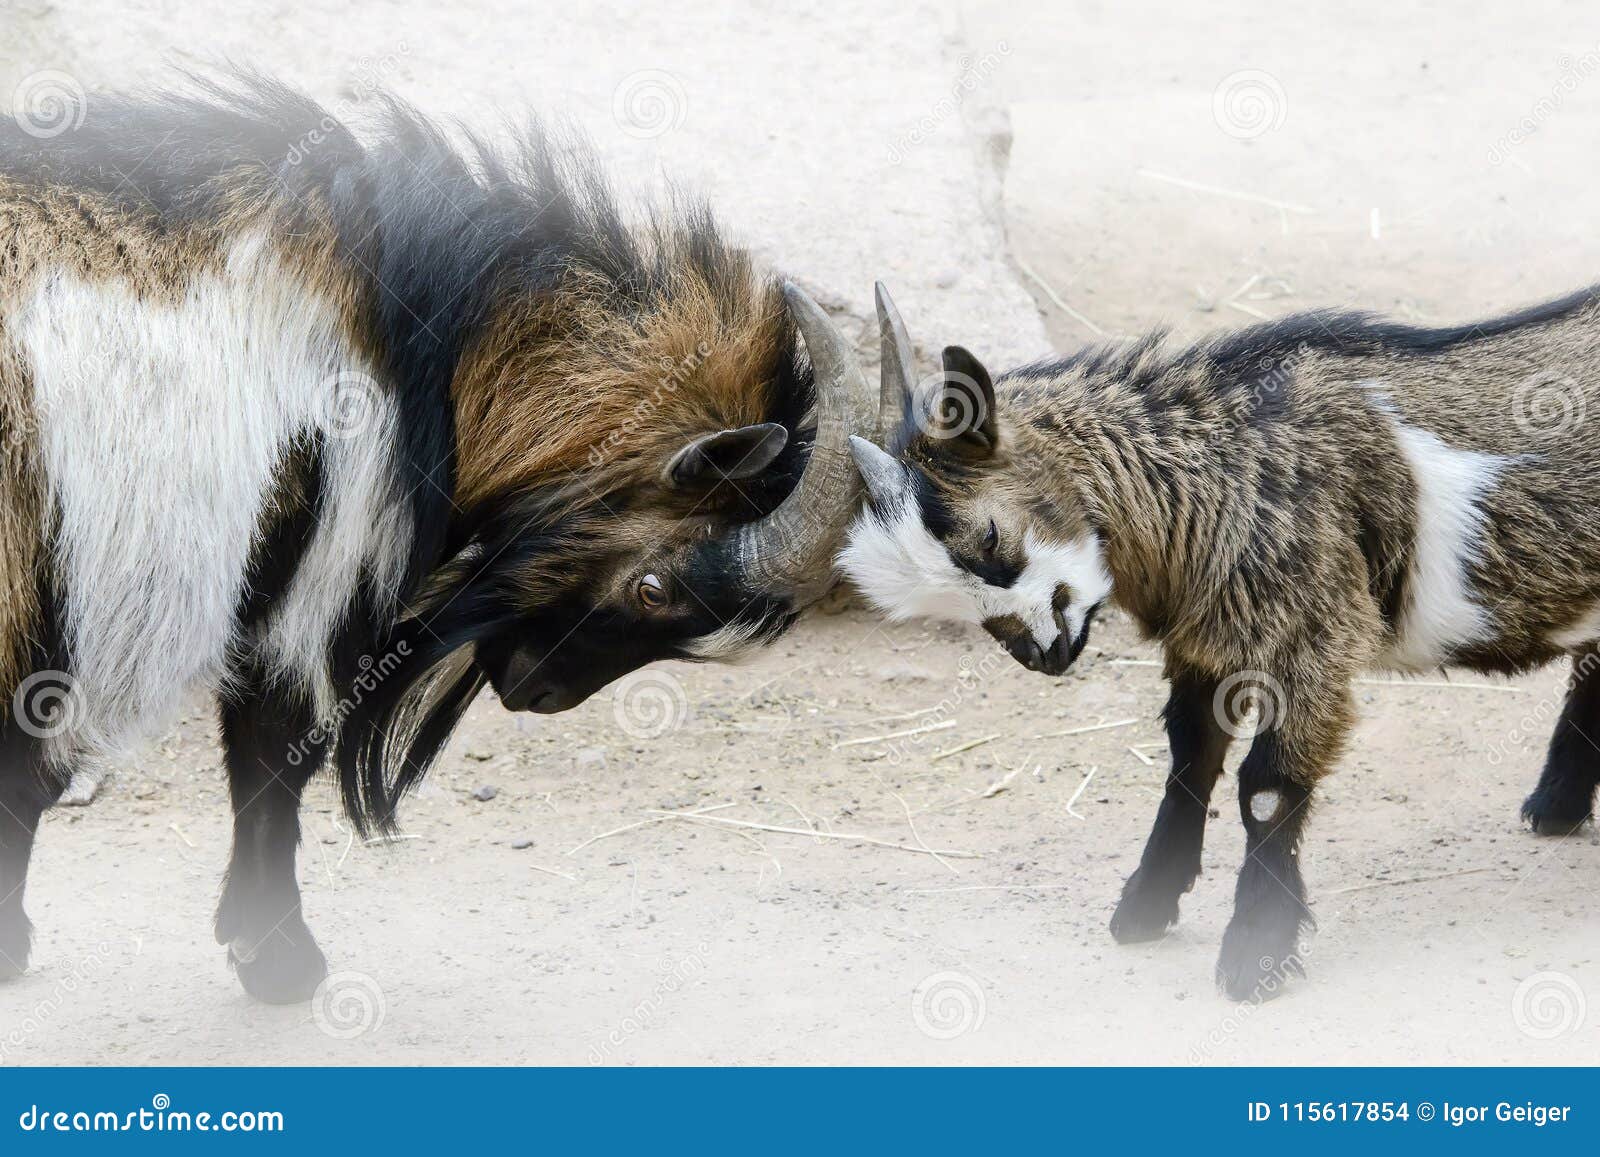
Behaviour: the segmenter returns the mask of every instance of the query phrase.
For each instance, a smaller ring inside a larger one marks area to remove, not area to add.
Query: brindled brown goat
[[[1593,652],[1600,636],[1600,451],[1581,417],[1600,408],[1600,291],[1590,290],[1508,317],[1455,329],[1420,329],[1345,313],[1306,314],[1170,350],[1159,335],[1013,371],[995,382],[965,349],[946,348],[941,384],[914,399],[888,453],[858,438],[852,444],[871,495],[840,562],[876,606],[895,618],[930,615],[980,623],[1030,669],[1059,675],[1082,650],[1096,609],[1110,599],[1162,644],[1171,691],[1165,714],[1173,762],[1153,831],[1110,922],[1120,942],[1159,938],[1177,920],[1179,899],[1197,877],[1210,794],[1252,702],[1258,710],[1239,775],[1239,807],[1248,843],[1217,971],[1220,986],[1236,999],[1257,996],[1299,965],[1298,936],[1309,918],[1298,854],[1317,783],[1336,763],[1352,723],[1351,680],[1368,667],[1417,672],[1448,666],[1511,674],[1572,654],[1575,674],[1542,777],[1522,812],[1538,833],[1568,833],[1588,819],[1600,770],[1600,681]],[[885,326],[889,354],[909,368],[909,343],[896,318]]]

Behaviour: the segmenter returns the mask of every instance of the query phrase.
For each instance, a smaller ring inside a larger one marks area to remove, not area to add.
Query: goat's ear
[[[758,476],[768,468],[787,445],[788,430],[779,423],[762,423],[695,437],[672,456],[663,471],[663,482],[674,488],[708,487],[725,480],[740,480]]]
[[[994,388],[988,372],[975,356],[961,346],[947,346],[942,355],[943,373],[938,395],[934,398],[929,431],[934,438],[944,442],[954,451],[966,457],[983,458],[992,455],[998,441],[998,420]]]

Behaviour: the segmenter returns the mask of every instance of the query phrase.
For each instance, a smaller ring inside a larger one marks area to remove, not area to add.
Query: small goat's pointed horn
[[[885,285],[880,281],[875,284],[875,296],[879,322],[880,346],[880,389],[878,423],[874,441],[896,452],[903,448],[891,445],[912,407],[916,386],[914,348],[903,321]]]
[[[852,347],[817,304],[793,283],[784,283],[785,302],[805,342],[813,370],[816,401],[816,433],[804,473],[790,495],[767,517],[739,528],[734,551],[748,583],[754,589],[789,598],[798,608],[821,597],[832,583],[832,560],[847,521],[856,508],[862,485],[848,448],[850,435],[867,433],[873,428],[870,393]]]

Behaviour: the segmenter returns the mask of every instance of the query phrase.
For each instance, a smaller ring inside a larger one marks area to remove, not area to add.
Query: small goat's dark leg
[[[1553,734],[1539,783],[1522,806],[1522,816],[1538,834],[1563,835],[1573,832],[1591,817],[1596,788],[1600,783],[1600,649],[1591,647],[1575,653],[1567,697]]]
[[[315,714],[302,696],[259,677],[242,681],[222,700],[220,714],[234,814],[234,845],[215,924],[218,942],[228,946],[230,959],[247,993],[269,1003],[291,1003],[309,998],[327,972],[324,957],[303,919],[294,863],[301,833],[298,815],[303,788],[326,755],[326,742],[314,736]]]
[[[1172,760],[1164,795],[1137,870],[1128,878],[1110,924],[1113,936],[1123,944],[1159,938],[1178,921],[1180,896],[1190,890],[1200,871],[1204,833],[1211,796],[1232,738],[1217,712],[1228,708],[1216,702],[1217,680],[1185,671],[1172,674],[1170,695],[1164,713]]]
[[[1304,973],[1299,950],[1300,929],[1312,921],[1306,905],[1306,881],[1301,876],[1299,854],[1317,778],[1333,763],[1333,756],[1345,726],[1342,720],[1295,732],[1273,726],[1256,736],[1238,772],[1238,814],[1245,824],[1245,857],[1234,892],[1234,914],[1222,938],[1222,952],[1215,969],[1219,987],[1234,1000],[1263,1000],[1278,994],[1290,973]]]
[[[18,976],[26,972],[30,955],[32,926],[23,907],[30,860],[38,825],[44,811],[59,797],[66,783],[65,777],[43,767],[38,744],[13,734],[0,742],[0,981]]]

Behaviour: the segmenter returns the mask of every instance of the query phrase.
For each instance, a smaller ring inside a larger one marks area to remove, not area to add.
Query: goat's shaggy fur
[[[581,147],[530,130],[504,149],[447,133],[399,102],[381,99],[361,138],[305,97],[263,78],[238,77],[151,99],[94,98],[76,130],[47,140],[0,122],[0,695],[13,706],[0,729],[0,973],[22,969],[29,937],[20,897],[37,816],[84,761],[113,755],[165,723],[190,690],[219,690],[236,816],[235,851],[217,923],[248,988],[273,999],[302,995],[321,975],[322,959],[301,920],[292,870],[300,788],[332,749],[357,829],[382,829],[486,680],[509,706],[559,711],[630,669],[660,658],[712,658],[784,629],[796,608],[737,572],[729,535],[777,507],[805,466],[813,385],[777,282],[721,237],[707,211],[684,202],[630,225]],[[43,671],[70,685],[46,718],[29,718],[30,678]]]
[[[1011,371],[995,385],[965,351],[949,351],[942,395],[914,403],[893,458],[862,444],[856,449],[873,494],[841,562],[875,603],[891,614],[927,613],[929,590],[943,590],[944,613],[983,622],[1025,664],[1057,674],[1077,655],[1104,587],[1084,563],[1076,576],[1050,559],[1066,549],[1096,557],[1110,578],[1110,598],[1163,646],[1173,693],[1166,712],[1174,763],[1156,827],[1112,923],[1120,940],[1161,935],[1197,872],[1207,802],[1242,713],[1254,700],[1263,716],[1240,773],[1240,806],[1249,844],[1218,976],[1235,997],[1258,995],[1297,960],[1297,933],[1307,917],[1297,851],[1315,783],[1335,765],[1352,724],[1351,681],[1367,667],[1416,672],[1448,665],[1511,674],[1590,647],[1600,638],[1600,451],[1582,415],[1600,413],[1600,292],[1590,290],[1507,318],[1453,329],[1414,329],[1352,314],[1307,314],[1173,350],[1159,336]],[[1589,815],[1600,755],[1561,741],[1524,813],[1539,831],[1569,831]],[[1559,733],[1600,727],[1583,665]],[[1060,579],[1022,609],[995,610],[1040,566]],[[971,416],[965,429],[940,428],[946,410]]]

